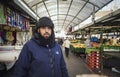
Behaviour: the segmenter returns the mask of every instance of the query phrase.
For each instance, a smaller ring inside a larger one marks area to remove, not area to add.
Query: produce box
[[[111,46],[107,45],[109,46],[102,46],[102,50],[105,51],[119,51],[120,53],[120,46]]]
[[[85,54],[86,53],[88,54],[94,51],[95,52],[99,52],[101,50],[99,48],[93,47],[89,47],[91,48],[86,48]]]
[[[76,44],[72,45],[71,43],[70,48],[71,52],[79,54],[80,53],[85,53],[85,47],[82,45],[74,45]]]

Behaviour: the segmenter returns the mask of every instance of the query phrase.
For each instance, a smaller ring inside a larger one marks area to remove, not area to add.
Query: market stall
[[[70,50],[71,52],[82,57],[85,57],[86,53],[85,52],[85,44],[84,43],[80,43],[80,40],[73,40],[71,41]]]
[[[17,10],[12,8],[8,5],[5,3],[0,2],[0,71],[4,70],[5,69],[9,70],[9,68],[10,70],[18,58],[19,55],[22,48],[24,44],[29,38],[29,21],[28,16],[26,16],[22,14]]]

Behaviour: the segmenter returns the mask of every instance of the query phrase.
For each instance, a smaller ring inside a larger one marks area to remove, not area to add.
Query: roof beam
[[[93,3],[88,1],[88,2],[85,0],[81,0],[83,1],[93,5],[98,8],[100,9],[100,7],[98,5],[94,4]]]
[[[43,0],[41,1],[31,6],[31,8],[43,2]],[[48,1],[46,0],[44,0],[44,1]]]
[[[48,10],[44,0],[42,0],[47,12],[50,18],[50,15],[49,10]]]
[[[73,21],[83,9],[89,1],[89,0],[86,1],[86,2],[79,11],[76,15],[71,21],[66,27],[65,29],[67,29],[67,28],[71,23],[72,21],[73,23]]]
[[[62,21],[64,20],[62,19],[58,19]],[[69,20],[65,20],[69,22],[71,21]],[[72,22],[74,24],[78,24],[73,22]],[[56,20],[51,20],[54,21],[58,21]]]
[[[72,4],[73,0],[71,0],[70,5],[68,9],[67,13],[64,20],[62,28],[63,28],[64,25],[69,12]]]
[[[58,14],[54,14],[54,15],[49,16],[52,17],[58,15]],[[73,15],[69,15],[69,14],[66,16],[75,17]],[[80,18],[76,17],[78,20],[82,20]],[[67,15],[65,14],[59,14],[60,15]]]

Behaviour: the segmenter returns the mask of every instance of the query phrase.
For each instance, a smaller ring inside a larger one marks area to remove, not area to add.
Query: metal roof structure
[[[23,7],[23,4],[20,4],[21,2],[25,4],[24,5],[26,5],[31,11],[32,9],[32,11],[37,17],[34,17],[34,18],[38,19],[36,18],[38,17],[39,18],[44,17],[42,16],[47,16],[51,18],[52,19],[55,26],[55,31],[65,30],[65,31],[69,30],[67,29],[72,26],[73,27],[77,25],[78,25],[89,17],[94,13],[95,13],[102,8],[112,1],[114,0],[14,0],[17,4],[30,14],[27,8],[26,10],[24,6]]]
[[[106,32],[111,33],[116,32],[120,32],[120,9],[117,9],[117,10],[110,13],[96,20],[95,19],[95,23],[90,23],[85,25],[84,27],[73,32],[68,33],[71,34],[82,34],[83,31],[85,33],[90,30],[91,33],[94,34],[101,33],[101,31],[104,32],[108,33]]]

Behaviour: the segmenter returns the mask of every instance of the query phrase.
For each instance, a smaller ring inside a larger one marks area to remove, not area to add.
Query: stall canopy
[[[29,8],[33,11],[33,14],[34,12],[36,16],[34,17],[35,19],[40,18],[44,16],[46,16],[50,17],[53,21],[55,25],[55,29],[56,31],[65,30],[65,31],[70,27],[72,27],[78,25],[89,17],[94,13],[95,13],[102,8],[112,1],[114,0],[14,0],[15,4],[16,3],[26,11],[29,12],[28,9],[26,10],[22,3],[23,3]]]

